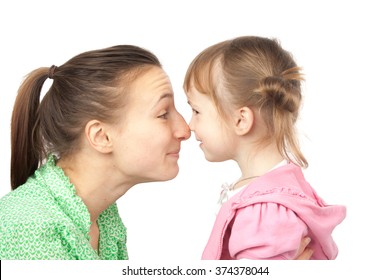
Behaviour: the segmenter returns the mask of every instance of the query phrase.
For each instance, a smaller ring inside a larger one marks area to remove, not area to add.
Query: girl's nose
[[[192,116],[189,123],[189,127],[190,131],[195,131],[195,129],[193,121],[193,116]]]

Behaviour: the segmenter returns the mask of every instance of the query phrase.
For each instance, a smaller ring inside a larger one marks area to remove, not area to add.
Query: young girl
[[[332,206],[326,205],[304,178],[301,168],[307,167],[308,163],[299,148],[294,126],[297,119],[301,103],[301,94],[300,83],[302,75],[291,55],[280,46],[277,41],[265,38],[248,36],[222,42],[205,49],[191,63],[185,77],[184,89],[193,112],[189,128],[194,132],[207,161],[218,162],[232,159],[239,165],[242,174],[239,180],[226,188],[221,194],[220,201],[222,205],[218,214],[209,240],[203,254],[203,259],[293,259],[297,252],[302,237],[308,235],[311,239],[311,246],[314,251],[311,259],[335,259],[339,251],[331,235],[333,229],[345,218],[346,210],[344,206]]]

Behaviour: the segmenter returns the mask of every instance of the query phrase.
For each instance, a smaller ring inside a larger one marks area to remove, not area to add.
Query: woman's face
[[[115,168],[127,178],[131,178],[139,183],[154,181],[163,181],[173,179],[179,172],[178,162],[180,149],[182,140],[187,140],[190,136],[190,131],[188,126],[182,117],[175,108],[173,90],[169,78],[162,68],[157,67],[153,67],[139,76],[133,81],[128,89],[127,104],[124,109],[124,115],[114,131],[113,143]]]

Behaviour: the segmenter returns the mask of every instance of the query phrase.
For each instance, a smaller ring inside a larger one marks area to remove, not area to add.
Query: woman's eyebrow
[[[157,101],[154,105],[153,108],[157,106],[163,99],[168,98],[172,98],[173,100],[173,94],[171,93],[166,93],[162,95],[161,95]]]

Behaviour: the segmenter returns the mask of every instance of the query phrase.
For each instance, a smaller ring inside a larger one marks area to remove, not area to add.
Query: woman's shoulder
[[[15,190],[11,191],[0,199],[0,213],[1,227],[11,228],[23,224],[27,224],[36,225],[39,229],[40,223],[59,220],[61,215],[56,204],[55,199],[51,196],[50,192],[41,185],[35,180],[29,180],[26,183]]]
[[[55,165],[54,157],[49,157],[48,161],[38,169],[35,172],[25,183],[14,190],[11,191],[0,199],[0,216],[2,220],[10,220],[14,221],[25,217],[30,220],[34,217],[41,217],[44,215],[48,215],[52,216],[52,213],[59,211],[58,198],[62,196],[71,196],[75,190],[67,185],[71,185],[65,176],[58,171]]]

